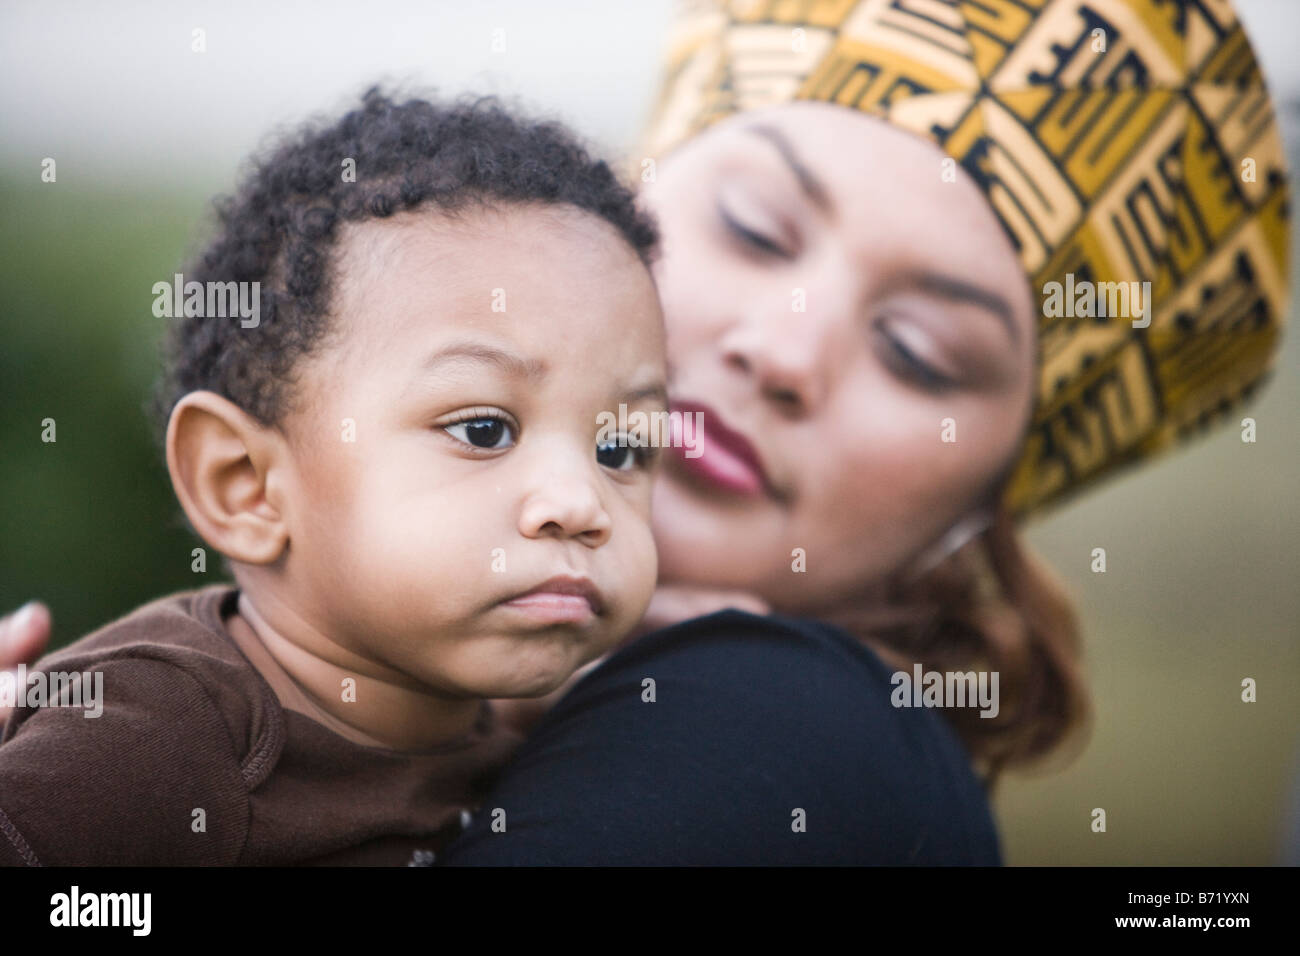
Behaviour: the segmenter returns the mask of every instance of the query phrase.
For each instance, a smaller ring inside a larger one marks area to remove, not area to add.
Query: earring
[[[980,510],[969,514],[959,520],[915,562],[914,567],[908,578],[914,580],[937,566],[961,548],[971,539],[989,528],[993,522],[993,516],[986,511]]]

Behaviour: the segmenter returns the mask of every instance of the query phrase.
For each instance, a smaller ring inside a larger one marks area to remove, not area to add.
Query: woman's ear
[[[166,459],[173,488],[193,528],[211,546],[234,561],[262,565],[275,562],[288,546],[289,530],[282,509],[281,472],[290,466],[288,445],[277,432],[264,426],[227,399],[211,391],[193,391],[183,396],[170,413],[166,437]]]

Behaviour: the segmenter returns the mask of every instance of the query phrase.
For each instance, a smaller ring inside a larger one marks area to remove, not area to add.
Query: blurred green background
[[[36,175],[20,183],[11,174],[0,180],[0,416],[3,470],[0,474],[0,608],[11,608],[35,596],[54,610],[56,641],[62,644],[121,614],[154,595],[219,579],[220,559],[211,554],[206,577],[190,572],[190,551],[197,543],[183,526],[161,454],[156,452],[143,405],[159,364],[155,354],[163,321],[152,316],[151,285],[176,273],[208,198],[201,195],[88,187],[68,183],[42,184]],[[56,442],[42,442],[43,420],[54,419]]]
[[[54,611],[56,643],[63,644],[164,593],[221,579],[214,553],[206,576],[190,572],[192,539],[182,523],[142,408],[156,369],[156,342],[166,320],[152,317],[152,283],[172,276],[198,238],[211,195],[232,185],[237,161],[273,124],[335,105],[394,62],[446,86],[522,90],[614,149],[630,142],[650,94],[665,4],[648,3],[630,30],[625,9],[573,1],[570,17],[543,16],[523,2],[484,4],[474,16],[451,6],[383,4],[385,13],[407,12],[407,27],[376,32],[327,3],[309,25],[286,13],[270,24],[247,2],[186,7],[125,3],[112,19],[80,28],[32,3],[5,7],[0,34],[0,68],[47,84],[43,98],[17,95],[15,82],[0,84],[5,136],[0,158],[0,611],[39,597]],[[1224,427],[1148,467],[1114,480],[1027,528],[1028,540],[1060,574],[1079,602],[1096,715],[1088,742],[1074,762],[1008,778],[994,805],[1009,862],[1028,864],[1248,864],[1296,862],[1295,807],[1300,745],[1300,500],[1300,355],[1293,310],[1274,379],[1242,413],[1258,420],[1258,443],[1242,444],[1237,427]],[[142,65],[126,81],[115,75],[124,43],[154,43],[162,35],[177,48],[160,83],[157,48],[139,51]],[[1295,35],[1295,4],[1255,3],[1259,37]],[[1296,84],[1284,86],[1283,117],[1292,169],[1300,169]],[[331,60],[332,44],[348,44],[347,65],[322,86],[294,66]],[[506,23],[515,53],[490,61],[485,38],[497,23]],[[191,23],[207,23],[212,40],[206,59],[188,56]],[[40,182],[40,159],[58,157],[58,184]],[[1107,548],[1108,573],[1089,572],[1093,547]],[[1244,676],[1258,680],[1258,703],[1239,701]],[[1094,807],[1107,810],[1107,833],[1089,828]],[[294,38],[277,60],[264,56],[281,35]],[[40,441],[45,417],[57,422],[57,443]],[[586,34],[565,25],[594,19]],[[98,7],[71,5],[93,19]],[[527,39],[549,28],[545,45]]]

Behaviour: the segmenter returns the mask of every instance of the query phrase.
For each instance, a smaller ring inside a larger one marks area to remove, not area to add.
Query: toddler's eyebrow
[[[655,382],[646,385],[631,389],[623,395],[622,401],[629,404],[641,401],[654,399],[666,406],[668,405],[668,393],[664,382]]]
[[[424,375],[446,364],[466,359],[494,365],[509,375],[536,382],[544,378],[548,370],[548,364],[542,359],[527,359],[497,347],[478,342],[461,341],[451,343],[430,356],[420,365],[419,374]]]
[[[457,341],[451,343],[429,356],[419,367],[417,375],[424,376],[447,365],[465,361],[486,363],[496,366],[508,375],[539,383],[549,371],[549,365],[542,359],[527,359],[498,347],[475,341]],[[662,381],[655,381],[650,383],[629,389],[622,397],[622,402],[631,403],[655,399],[665,405],[669,404],[666,384]]]

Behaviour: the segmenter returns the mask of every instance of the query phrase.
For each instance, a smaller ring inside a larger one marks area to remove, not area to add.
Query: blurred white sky
[[[311,113],[340,109],[374,79],[432,85],[444,93],[472,90],[517,96],[525,106],[565,119],[609,152],[629,148],[650,107],[672,0],[153,0],[4,0],[0,5],[0,163],[38,172],[41,157],[57,157],[61,182],[70,178],[159,184],[233,180],[236,165],[276,124],[295,124]],[[1238,6],[1278,99],[1300,103],[1300,62],[1293,49],[1300,36],[1300,0],[1239,0]],[[206,30],[206,53],[191,52],[192,29]],[[504,30],[505,51],[492,51],[493,31]],[[1297,114],[1294,107],[1281,110],[1289,127]]]
[[[526,106],[567,121],[609,151],[629,146],[650,106],[671,0],[229,0],[132,2],[95,0],[3,0],[0,4],[0,163],[38,166],[41,156],[57,157],[59,176],[99,178],[136,175],[154,180],[230,179],[238,162],[275,124],[295,124],[310,114],[348,106],[369,81],[413,82],[448,94],[468,90],[516,96]],[[206,53],[191,52],[192,29],[206,30]],[[505,52],[493,52],[494,30],[504,30]]]

